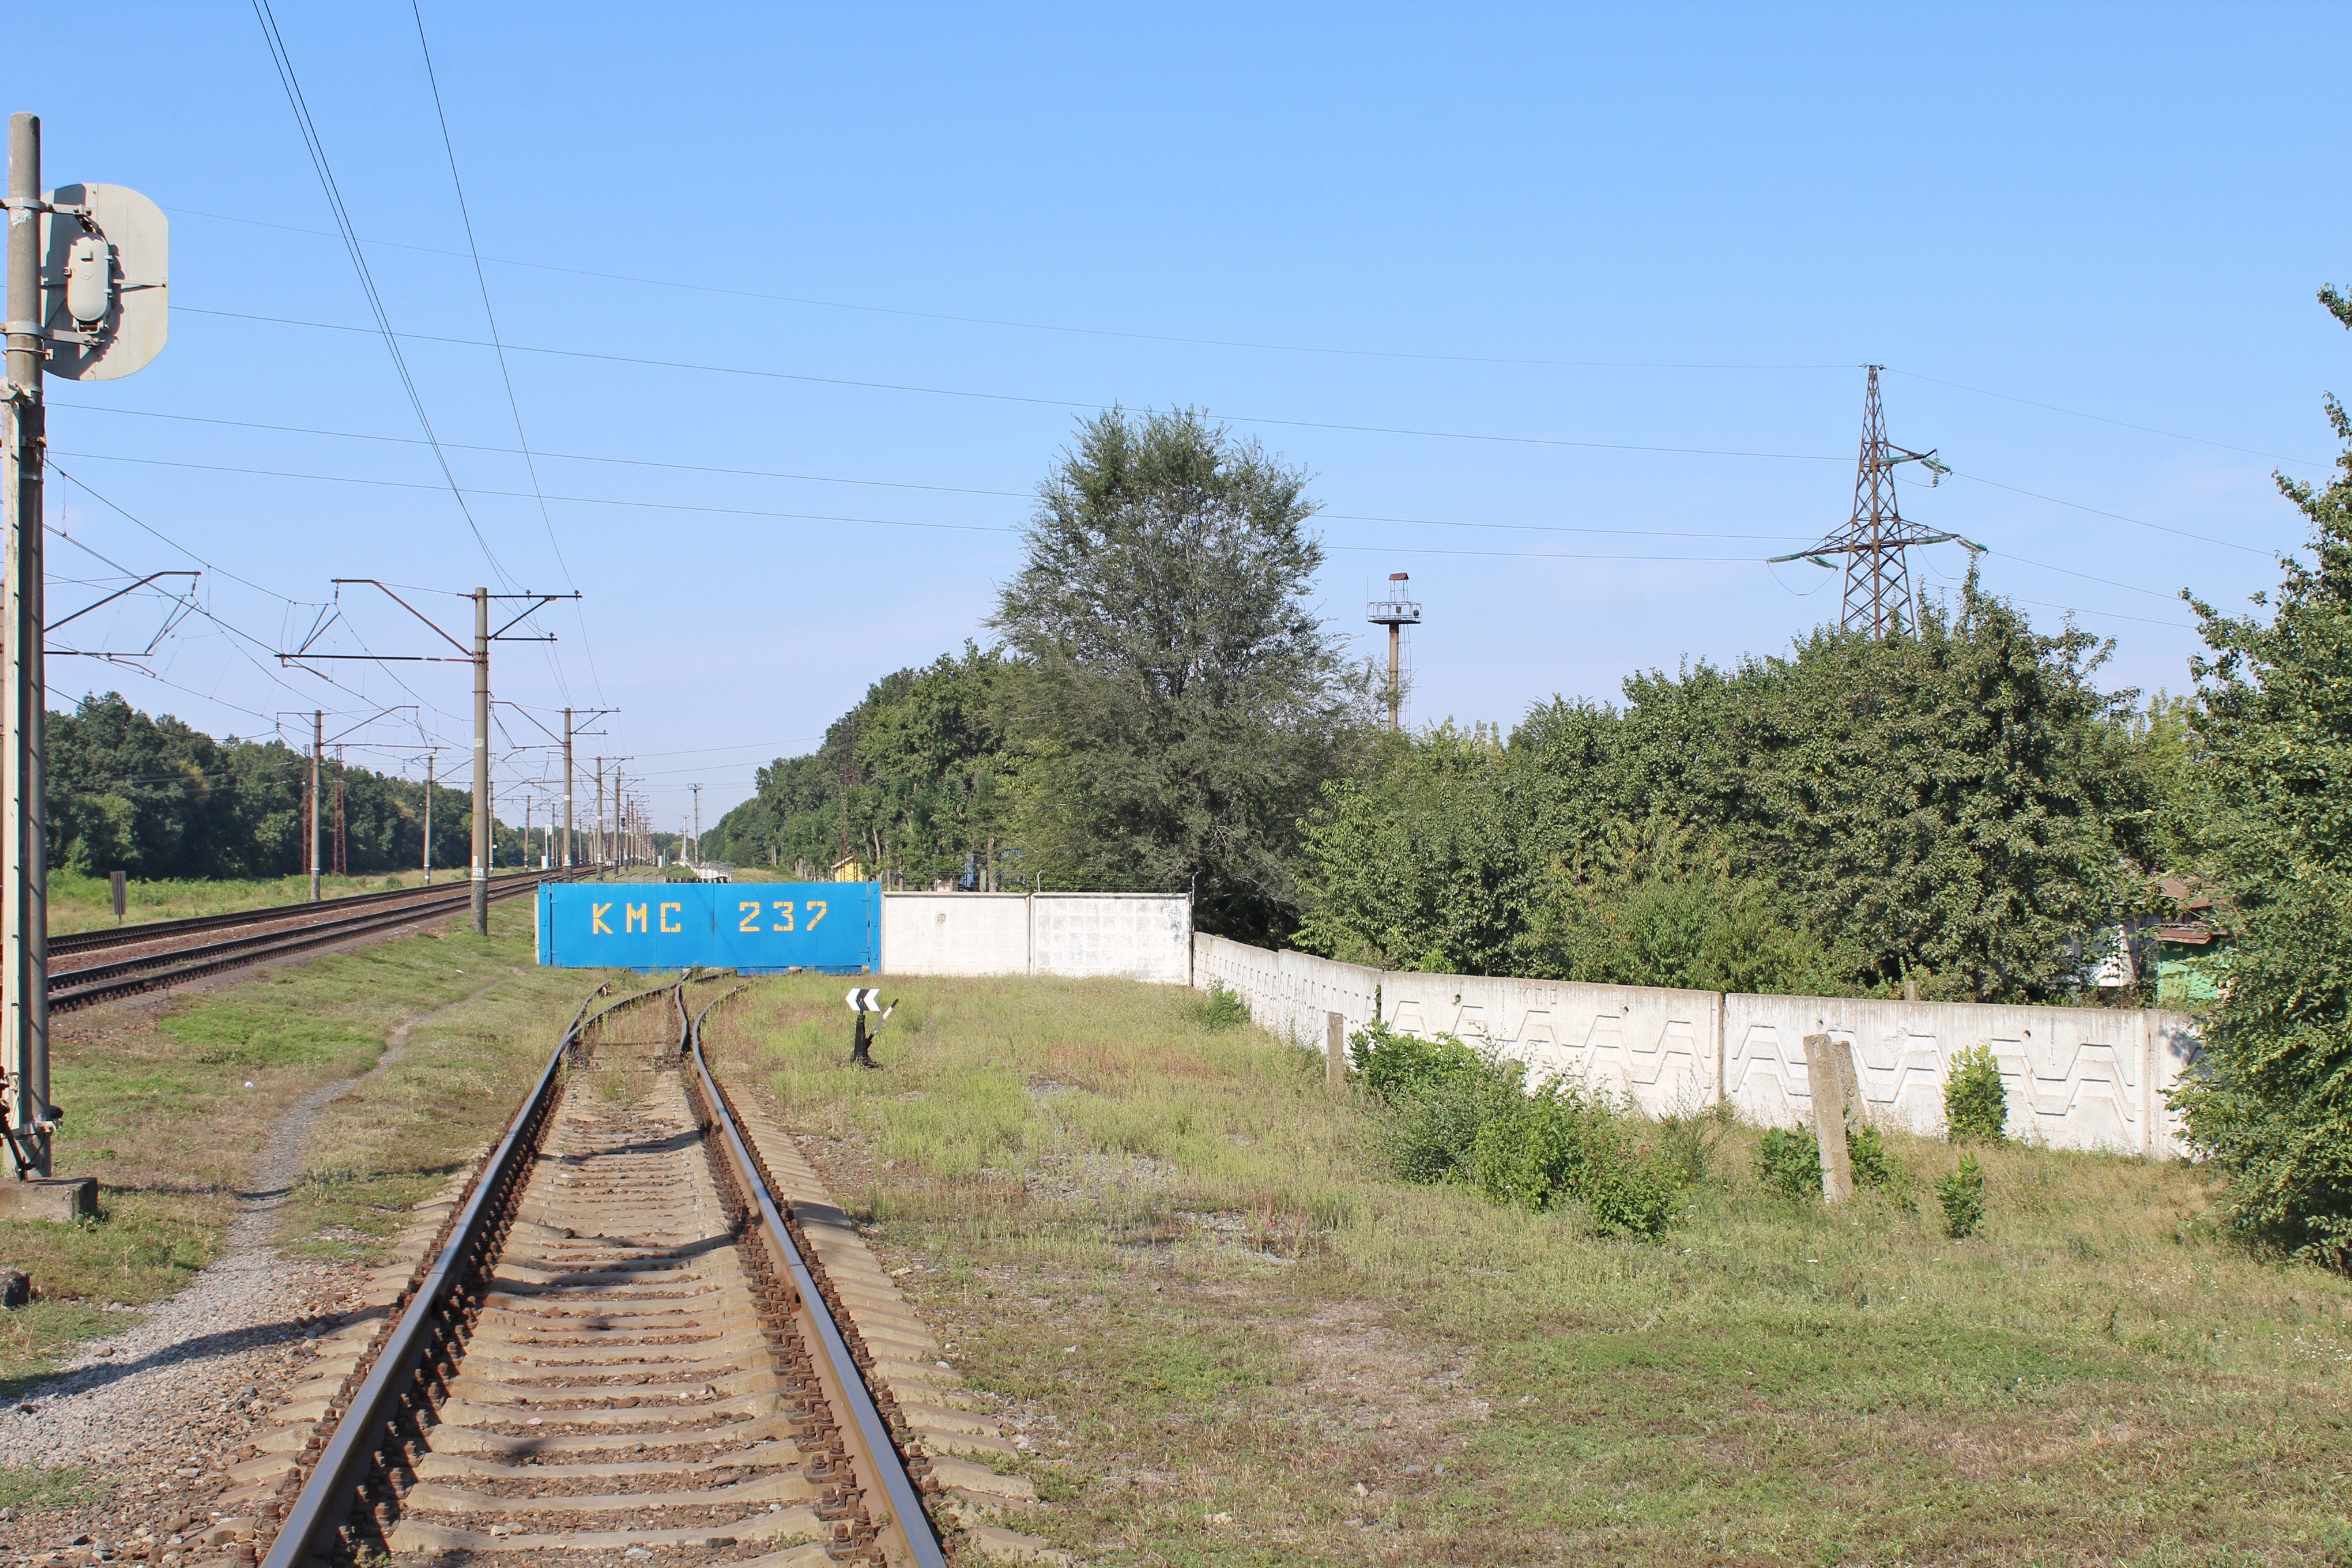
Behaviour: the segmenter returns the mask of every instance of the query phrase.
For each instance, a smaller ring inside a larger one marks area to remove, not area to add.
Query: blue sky
[[[2323,392],[2352,390],[2352,343],[2312,300],[2322,282],[2349,282],[2332,10],[2296,6],[463,5],[424,0],[422,16],[482,266],[478,276],[407,0],[272,0],[300,86],[464,509],[452,494],[371,317],[249,5],[39,5],[43,58],[99,50],[102,82],[59,68],[13,105],[44,116],[47,178],[131,184],[172,215],[173,340],[153,367],[112,384],[52,384],[53,617],[138,574],[205,563],[201,602],[145,668],[54,660],[53,705],[106,687],[216,733],[252,734],[318,705],[353,726],[383,705],[418,705],[353,731],[353,760],[414,773],[425,743],[463,748],[469,721],[464,666],[322,664],[336,686],[273,658],[319,626],[333,577],[382,577],[459,630],[476,584],[583,595],[538,618],[558,643],[500,648],[496,691],[551,725],[561,707],[620,709],[579,752],[625,757],[670,825],[702,782],[705,823],[750,792],[755,765],[808,747],[875,677],[978,638],[1034,490],[1079,418],[1101,405],[1202,407],[1312,473],[1328,544],[1325,613],[1370,652],[1362,602],[1402,569],[1423,604],[1412,718],[1510,721],[1555,692],[1610,699],[1631,669],[1775,651],[1837,608],[1830,574],[1761,560],[1812,542],[1848,513],[1865,362],[1883,363],[1890,437],[1943,455],[1956,477],[1902,495],[1906,514],[1989,544],[1985,580],[2053,627],[2068,609],[2116,643],[2113,683],[2179,689],[2196,641],[2179,588],[2240,604],[2304,535],[2269,475],[2326,471]],[[317,647],[423,655],[437,639],[373,590],[351,591]],[[142,648],[165,612],[150,597],[81,622],[90,647]],[[520,749],[501,767],[508,821],[546,754]],[[1931,590],[1965,569],[1950,544],[1914,558]],[[517,748],[545,740],[518,710],[503,720]]]

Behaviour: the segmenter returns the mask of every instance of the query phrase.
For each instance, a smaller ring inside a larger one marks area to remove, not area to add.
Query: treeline
[[[1303,821],[1326,781],[1352,772],[1372,737],[1367,673],[1349,665],[1311,607],[1312,576],[1323,560],[1301,474],[1188,413],[1132,418],[1114,410],[1091,422],[1041,489],[1024,570],[1002,589],[991,626],[1003,640],[885,678],[833,726],[818,752],[761,771],[756,796],[730,813],[707,839],[708,856],[824,875],[846,853],[865,874],[898,885],[1188,891],[1203,929],[1274,941],[1295,928],[1301,907]]]
[[[1022,573],[1002,589],[991,626],[1003,641],[880,680],[810,757],[779,760],[713,839],[730,857],[820,872],[842,854],[905,884],[1190,889],[1201,929],[1397,967],[1751,991],[2016,1002],[2093,1001],[2089,972],[2135,918],[2170,913],[2162,879],[2218,892],[2239,937],[2225,984],[2179,1098],[2194,1141],[2231,1179],[2230,1222],[2261,1247],[2352,1268],[2352,417],[2328,402],[2345,454],[2331,485],[2281,484],[2313,525],[2308,562],[2291,559],[2259,618],[2195,605],[2210,656],[2191,661],[2189,697],[2150,701],[2096,684],[2106,647],[2070,626],[2052,635],[1969,577],[1952,604],[1923,606],[1916,632],[1882,640],[1818,629],[1781,655],[1631,676],[1618,705],[1554,700],[1510,729],[1383,733],[1370,668],[1349,666],[1307,606],[1320,552],[1299,475],[1188,414],[1095,419],[1042,488]],[[2347,327],[2352,301],[2322,296]]]
[[[47,845],[51,866],[100,878],[118,868],[139,879],[271,878],[299,873],[303,866],[308,758],[282,742],[213,738],[168,715],[150,717],[112,692],[83,699],[72,713],[47,716]],[[322,837],[330,867],[334,784],[342,784],[347,869],[357,875],[415,868],[422,863],[425,784],[328,761],[323,772]],[[433,799],[434,864],[444,868],[470,864],[470,795],[436,785]],[[498,827],[497,858],[500,865],[520,865],[523,836],[512,828]]]
[[[2135,916],[2156,909],[2158,874],[2190,869],[2180,829],[2187,784],[2180,706],[2095,687],[2105,648],[2077,629],[2044,636],[1969,578],[1951,607],[1925,606],[1916,635],[1882,640],[1816,630],[1786,655],[1629,678],[1621,708],[1559,700],[1538,708],[1507,736],[1446,726],[1381,747],[1360,774],[1331,782],[1307,833],[1309,895],[1296,938],[1301,947],[1381,966],[1749,992],[1916,995],[1926,999],[2052,1001],[2082,994],[2084,971]]]

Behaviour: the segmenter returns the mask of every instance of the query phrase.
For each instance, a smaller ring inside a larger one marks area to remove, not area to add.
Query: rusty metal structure
[[[1880,365],[1868,365],[1864,422],[1852,513],[1846,527],[1810,549],[1769,559],[1776,563],[1801,560],[1832,570],[1839,569],[1830,557],[1844,556],[1841,629],[1879,639],[1915,633],[1918,616],[1906,552],[1910,547],[1951,542],[1975,552],[1983,548],[1949,532],[1927,529],[1901,517],[1893,471],[1904,463],[1918,462],[1933,475],[1931,485],[1951,470],[1930,450],[1922,454],[1895,446],[1886,438],[1879,384]]]

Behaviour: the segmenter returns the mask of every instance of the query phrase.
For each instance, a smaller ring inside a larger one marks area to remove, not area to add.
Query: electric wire
[[[1087,401],[879,382],[523,344],[508,344],[510,352],[603,363],[738,377],[1094,412],[1108,412],[1118,405]],[[1432,439],[1649,454],[1753,459],[1845,463],[1844,456],[1743,449],[1720,449],[1370,426],[1202,410],[1216,419],[1242,424]],[[174,310],[194,314],[331,331],[367,334],[366,328],[174,304]],[[478,340],[412,332],[396,333],[406,341],[478,348],[493,346]]]
[[[421,12],[421,0],[412,0],[412,10],[433,100],[485,315],[498,358],[501,380],[521,452],[549,542],[568,591],[579,593],[548,509],[522,418],[509,365],[496,317],[454,149],[454,144]],[[583,656],[587,658],[601,705],[604,694],[588,635],[583,608],[575,601],[573,608],[580,628]],[[545,649],[551,671],[568,699],[571,693],[551,645]]]
[[[332,216],[359,279],[362,293],[394,363],[394,366],[414,412],[434,450],[452,494],[487,561],[504,584],[513,586],[466,501],[438,440],[375,282],[328,160],[321,137],[310,110],[268,0],[253,0],[256,15]]]
[[[1208,347],[1318,355],[1538,368],[1761,372],[1846,371],[1854,366],[1831,363],[1591,361],[1463,354],[1229,340],[1025,321],[856,303],[722,287],[476,254],[475,261],[604,280],[856,312],[1052,333]],[[1889,374],[2091,421],[2308,467],[2327,468],[2334,465],[2106,416],[1938,378],[1889,365]],[[199,217],[328,238],[338,237],[330,232],[177,206],[170,210]],[[367,238],[362,244],[464,259],[465,253],[402,242]]]

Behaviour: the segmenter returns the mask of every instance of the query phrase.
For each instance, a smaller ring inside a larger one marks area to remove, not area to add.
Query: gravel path
[[[289,1261],[268,1245],[296,1184],[321,1108],[400,1060],[412,1029],[480,996],[487,984],[468,997],[400,1026],[368,1074],[324,1086],[303,1098],[277,1126],[228,1232],[226,1253],[182,1292],[145,1310],[126,1332],[88,1344],[49,1382],[0,1412],[0,1464],[41,1467],[84,1465],[107,1493],[70,1510],[39,1510],[41,1532],[94,1532],[103,1541],[120,1541],[144,1525],[163,1533],[174,1520],[205,1518],[205,1502],[226,1485],[222,1471],[237,1459],[275,1394],[304,1378],[313,1339],[355,1300],[367,1270],[359,1266]],[[26,1539],[0,1523],[0,1538],[19,1550],[49,1542]]]

